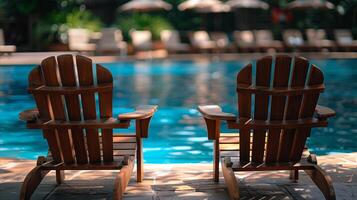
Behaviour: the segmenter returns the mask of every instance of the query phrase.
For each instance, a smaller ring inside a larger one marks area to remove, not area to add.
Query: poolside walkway
[[[124,199],[131,200],[164,200],[168,199],[173,200],[177,199],[198,200],[205,199],[216,200],[221,200],[228,199],[223,178],[218,185],[211,181],[211,165],[205,164],[173,164],[167,165],[147,164],[145,167],[145,180],[141,183],[136,183],[133,176],[125,195]],[[302,172],[298,183],[292,183],[288,178],[288,173],[274,172],[248,172],[239,174],[241,185],[242,199],[256,200],[269,199],[323,199],[322,194],[307,176]],[[54,173],[50,173],[45,179],[35,193],[32,199],[87,199],[111,199],[115,172],[111,171],[68,171],[66,174],[66,179],[65,183],[56,188]],[[319,164],[332,176],[337,196],[337,199],[350,200],[357,199],[357,153],[339,154],[318,157]],[[21,182],[28,171],[35,166],[35,161],[8,159],[4,158],[0,160],[0,200],[7,200],[18,199]]]

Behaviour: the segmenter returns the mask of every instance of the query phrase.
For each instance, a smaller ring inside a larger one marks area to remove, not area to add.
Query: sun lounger
[[[283,38],[286,48],[290,50],[307,51],[311,51],[315,49],[315,45],[311,45],[307,43],[306,42],[303,37],[302,33],[298,30],[294,29],[283,30]]]
[[[120,52],[121,55],[126,55],[127,53],[127,43],[123,40],[123,36],[121,30],[114,28],[106,28],[101,30],[101,37],[98,42],[98,44],[97,51],[98,51],[103,54]]]
[[[270,50],[271,49],[282,52],[283,50],[284,52],[284,46],[282,42],[274,39],[272,32],[269,30],[255,30],[254,33],[257,46],[259,48],[264,51]]]
[[[259,51],[259,47],[257,46],[253,32],[249,30],[244,30],[246,31],[235,31],[233,32],[233,36],[234,40],[239,52],[254,52]]]
[[[211,32],[210,35],[212,39],[216,44],[217,48],[221,51],[225,51],[234,52],[235,50],[235,45],[231,43],[229,39],[227,34],[223,32]]]
[[[324,49],[333,50],[335,49],[335,45],[333,41],[332,40],[328,40],[326,34],[325,30],[321,29],[307,29],[306,32],[307,40],[310,45],[316,47],[317,50],[322,50]]]
[[[0,55],[6,53],[10,54],[14,52],[16,52],[16,46],[14,45],[6,45],[5,42],[5,38],[4,33],[2,29],[0,29]]]
[[[96,44],[92,43],[90,43],[91,38],[91,34],[89,30],[80,28],[76,28],[72,29],[69,29],[68,32],[68,40],[69,50],[73,51],[84,52],[94,52],[96,49]]]
[[[335,30],[334,33],[336,42],[339,49],[345,51],[357,51],[357,40],[354,40],[352,34],[350,30],[342,29],[338,29],[340,30]]]
[[[208,33],[205,31],[197,31],[189,33],[189,37],[192,47],[197,51],[201,52],[214,51],[217,47],[215,42],[211,40]]]
[[[153,50],[152,36],[151,32],[146,30],[144,31],[138,31],[134,30],[136,31],[131,31],[130,34],[132,41],[133,46],[136,52],[137,51],[149,51]]]
[[[180,36],[178,31],[172,30],[162,30],[160,34],[161,40],[164,46],[168,52],[173,53],[182,52],[186,52],[190,51],[190,46],[187,44],[181,42]]]

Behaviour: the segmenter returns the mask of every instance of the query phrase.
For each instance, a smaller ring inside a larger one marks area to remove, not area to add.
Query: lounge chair
[[[89,30],[81,28],[74,28],[68,30],[68,40],[69,50],[73,51],[84,52],[94,52],[96,49],[96,44],[92,43],[90,43],[91,38],[91,34]]]
[[[137,51],[148,51],[153,50],[152,36],[151,32],[146,30],[142,31],[138,31],[134,30],[136,31],[131,31],[130,34],[132,41],[133,46],[136,52]]]
[[[301,32],[299,30],[293,29],[289,29],[284,31],[283,32],[283,38],[286,48],[290,50],[307,51],[309,51],[314,50],[315,46],[314,45],[312,46],[306,43]]]
[[[43,60],[40,66],[34,68],[29,75],[29,86],[28,90],[34,97],[37,108],[20,113],[20,119],[27,121],[27,127],[31,129],[42,129],[44,137],[47,141],[50,150],[46,157],[40,156],[37,160],[37,166],[30,171],[23,182],[19,199],[29,199],[42,180],[51,170],[55,170],[57,183],[61,184],[64,180],[64,170],[121,170],[116,176],[114,190],[114,199],[121,199],[133,171],[135,156],[137,161],[137,181],[142,181],[143,175],[142,138],[148,137],[148,128],[150,120],[156,109],[156,106],[139,106],[135,112],[122,114],[112,117],[113,77],[107,69],[100,65],[96,65],[96,76],[93,77],[92,60],[79,55],[75,57],[75,63],[72,55],[61,55],[56,58],[52,56]],[[132,120],[135,120],[136,128],[136,134],[113,134],[113,128],[128,128]],[[96,107],[100,109],[96,114]],[[99,99],[98,104],[95,98]]]
[[[324,49],[333,50],[335,49],[335,45],[333,41],[327,39],[325,30],[321,29],[307,29],[306,32],[307,40],[310,45],[315,47],[317,51],[318,50],[322,50]]]
[[[256,41],[257,47],[264,51],[270,50],[271,49],[282,52],[283,50],[284,52],[284,46],[282,42],[278,40],[274,40],[274,38],[272,32],[269,30],[255,30],[254,33]]]
[[[259,51],[259,47],[257,47],[255,40],[255,38],[253,32],[249,30],[244,30],[246,31],[235,31],[233,32],[233,36],[235,43],[238,48],[238,51],[243,52],[249,52],[253,51],[254,52]]]
[[[194,31],[196,32],[191,32],[189,33],[189,37],[192,47],[197,51],[203,52],[212,51],[216,50],[217,47],[215,42],[211,40],[208,33],[205,31]]]
[[[343,29],[339,29],[334,31],[335,38],[338,48],[345,51],[357,51],[357,40],[354,40],[352,34],[350,30]]]
[[[237,80],[238,107],[239,115],[223,112],[219,106],[213,105],[199,106],[199,110],[203,116],[207,126],[208,138],[214,141],[214,180],[218,182],[219,178],[219,161],[221,160],[222,171],[231,199],[240,199],[239,186],[234,173],[240,171],[266,171],[287,170],[291,172],[291,179],[297,180],[299,170],[304,170],[318,187],[326,198],[331,200],[336,198],[330,177],[317,165],[316,156],[310,153],[305,146],[306,140],[310,135],[311,127],[326,127],[328,123],[327,119],[335,115],[334,111],[328,108],[316,105],[320,94],[324,90],[323,73],[314,65],[310,66],[308,61],[302,57],[276,56],[275,62],[270,55],[258,60],[255,68],[250,64],[246,66],[238,73]],[[226,135],[220,132],[220,123],[226,121],[229,129],[239,129],[239,133]],[[291,82],[288,81],[291,73]],[[273,78],[271,71],[274,70]],[[275,67],[270,66],[274,63]]]
[[[162,30],[160,34],[161,40],[167,51],[171,53],[182,52],[186,52],[190,51],[190,46],[187,44],[181,42],[179,32],[174,30]]]
[[[234,52],[235,50],[235,45],[232,44],[229,39],[227,34],[223,32],[213,32],[209,34],[211,38],[216,44],[217,48],[221,51],[227,51]]]
[[[2,29],[0,29],[0,55],[6,53],[10,54],[14,52],[16,52],[16,46],[14,45],[7,45],[5,44],[5,40],[4,33]]]
[[[97,52],[98,51],[101,53],[113,53],[120,52],[121,55],[126,55],[127,53],[127,44],[123,39],[122,31],[118,29],[114,28],[106,28],[101,30],[101,37],[98,42]]]

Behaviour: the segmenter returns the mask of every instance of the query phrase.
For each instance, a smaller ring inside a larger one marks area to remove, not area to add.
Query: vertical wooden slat
[[[240,160],[241,164],[247,163],[249,162],[250,150],[250,130],[248,129],[241,129],[239,134],[240,140]],[[251,95],[249,94],[238,93],[238,104],[239,116],[239,120],[249,119],[251,116]],[[237,76],[237,86],[247,85],[251,85],[252,83],[252,66],[253,65],[249,64],[240,71]]]
[[[104,162],[112,162],[113,160],[113,130],[111,129],[102,129],[102,140],[103,158]],[[112,117],[112,101],[113,95],[112,91],[108,91],[110,92],[100,92],[99,95],[100,118],[108,118]],[[97,66],[96,64],[97,78],[97,83],[98,85],[103,84],[108,84],[113,83],[113,79],[111,74],[107,69],[102,66],[98,64]]]
[[[57,57],[59,70],[61,77],[61,81],[63,86],[76,86],[75,71],[73,59],[73,56],[69,54],[70,55],[62,55]],[[72,137],[77,163],[84,164],[88,162],[88,158],[86,149],[85,145],[84,134],[82,129],[75,128],[71,129]],[[79,95],[65,95],[67,109],[69,120],[74,121],[81,121],[81,116],[79,99]]]
[[[291,61],[291,56],[277,56],[276,58],[274,74],[273,85],[274,88],[280,87],[284,87],[288,86],[289,82],[290,69]],[[274,162],[278,159],[279,142],[281,129],[270,129],[268,134],[268,138],[266,154],[266,162]],[[271,101],[271,107],[270,120],[282,120],[284,116],[284,113],[286,101],[286,96],[272,96]]]
[[[61,151],[57,134],[55,130],[53,129],[45,129],[44,131],[43,129],[43,134],[46,139],[48,143],[49,149],[51,153],[53,160],[57,163],[58,163],[62,162],[62,158]],[[42,120],[48,120],[52,119],[51,114],[52,113],[48,96],[44,94],[33,94],[34,98]],[[35,88],[44,85],[44,82],[40,66],[38,66],[31,71],[29,77],[29,88]]]
[[[306,140],[310,133],[311,129],[312,128],[305,128],[303,129],[298,129],[295,134],[294,141],[292,146],[292,150],[290,156],[290,160],[295,161],[301,160],[301,156],[303,152]],[[314,117],[313,116],[318,100],[319,96],[319,92],[314,94],[305,94],[303,98],[300,113],[298,117],[302,119]],[[311,86],[323,84],[324,78],[323,73],[314,65],[311,66],[311,71],[309,80],[307,84],[309,86]]]
[[[81,86],[90,86],[94,84],[93,79],[92,61],[85,57],[77,55],[76,58],[77,68],[78,72],[79,84]],[[96,129],[86,129],[86,135],[88,151],[89,155],[89,159],[91,163],[101,162],[99,139],[98,130]],[[82,102],[83,116],[84,120],[89,120],[96,119],[96,111],[95,94],[82,94],[81,97]]]
[[[291,87],[304,87],[305,85],[308,70],[309,66],[309,62],[305,59],[300,57],[296,57],[294,63],[294,67],[292,76]],[[291,159],[289,159],[290,152],[293,152],[292,147],[294,136],[296,129],[290,129],[288,130],[283,130],[282,140],[279,157],[279,160],[285,162]],[[286,114],[285,119],[288,120],[294,120],[298,119],[300,109],[302,100],[302,95],[297,95],[295,96],[290,96],[288,99]]]
[[[62,128],[60,129],[56,129],[60,143],[61,148],[64,161],[67,164],[71,164],[75,162],[74,158],[71,138],[68,129],[64,129]],[[49,57],[42,61],[41,65],[44,77],[45,83],[45,85],[50,86],[58,86],[60,85],[57,77],[57,65],[55,57]],[[49,95],[54,118],[56,120],[60,120],[64,121],[66,120],[65,115],[65,108],[62,100],[61,95],[51,94],[53,95]]]
[[[268,56],[261,59],[257,61],[256,78],[256,86],[269,86],[270,84],[272,57]],[[263,163],[265,143],[266,130],[254,130],[253,133],[252,159],[252,162],[259,163]],[[269,95],[255,94],[255,101],[254,120],[266,120],[268,115]]]

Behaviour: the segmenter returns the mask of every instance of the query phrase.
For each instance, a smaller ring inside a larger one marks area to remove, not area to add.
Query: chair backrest
[[[178,31],[174,30],[164,30],[160,32],[160,36],[162,43],[166,46],[170,46],[178,44],[181,44],[180,36]]]
[[[5,45],[5,40],[4,33],[2,29],[0,29],[0,45]]]
[[[250,128],[240,129],[240,161],[244,163],[247,162],[262,163],[281,162],[296,162],[300,160],[304,149],[306,140],[310,133],[313,122],[319,122],[313,116],[319,95],[324,89],[323,80],[323,73],[314,65],[310,65],[306,59],[300,57],[278,56],[274,59],[270,56],[258,60],[256,64],[256,69],[253,69],[253,65],[249,64],[240,71],[237,77],[238,108],[239,112],[238,122],[250,124]]]
[[[147,30],[141,31],[135,31],[137,30],[129,32],[132,39],[132,43],[134,47],[135,48],[139,50],[149,50],[151,49],[153,44],[152,43],[152,36],[151,32]]]
[[[326,31],[322,29],[307,29],[306,32],[306,36],[308,41],[311,42],[316,42],[318,41],[327,39],[326,36]]]
[[[252,31],[247,30],[245,31],[235,31],[234,30],[233,35],[235,42],[239,45],[251,45],[255,43],[255,39],[254,35]]]
[[[113,81],[111,73],[106,69],[100,65],[96,65],[96,79],[93,73],[92,60],[82,56],[63,55],[56,57],[50,57],[43,60],[40,66],[36,67],[30,72],[29,79],[29,91],[41,89],[46,89],[46,93],[31,92],[33,95],[40,114],[40,120],[45,121],[54,120],[59,123],[64,122],[81,122],[85,123],[84,120],[103,120],[112,117],[112,89]],[[112,129],[104,129],[96,128],[86,129],[76,128],[68,129],[56,124],[53,128],[43,129],[44,136],[48,143],[53,160],[58,163],[63,162],[67,164],[80,164],[106,162],[113,162],[113,144]],[[96,108],[99,108],[99,113],[96,112]],[[96,103],[96,97],[100,100]]]
[[[293,29],[289,29],[284,31],[283,32],[283,39],[285,43],[286,44],[292,46],[298,46],[303,44],[304,42],[303,36],[301,32],[298,30]]]
[[[346,29],[338,29],[340,30],[336,30],[334,31],[335,37],[335,38],[338,44],[346,45],[350,45],[353,41],[353,37],[351,31]]]
[[[203,43],[210,42],[211,40],[208,33],[205,31],[196,31],[191,33],[190,32],[190,37],[189,37],[191,41],[192,44],[194,45],[198,45]]]
[[[69,48],[71,49],[76,48],[76,46],[89,43],[90,39],[90,31],[86,29],[80,28],[73,28],[68,30],[68,40]]]
[[[228,46],[230,42],[228,37],[226,33],[222,32],[212,32],[210,35],[213,41],[216,42],[217,46],[220,47],[224,47]]]
[[[117,45],[119,42],[123,41],[123,38],[122,31],[116,28],[105,28],[101,30],[101,37],[99,41],[98,42],[98,48],[101,49],[113,49],[118,48]]]
[[[255,38],[257,43],[259,44],[264,43],[262,44],[267,43],[268,43],[275,40],[274,39],[272,32],[269,30],[257,30],[255,31],[254,32]]]

